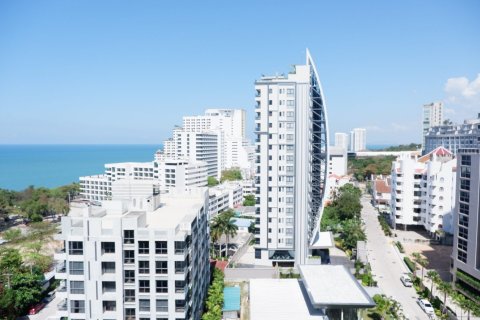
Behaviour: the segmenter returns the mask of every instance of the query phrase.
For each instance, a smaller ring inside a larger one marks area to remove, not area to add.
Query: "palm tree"
[[[440,281],[437,287],[438,290],[444,294],[443,307],[443,311],[445,314],[446,310],[446,301],[447,295],[451,293],[452,291],[452,284],[444,281]]]
[[[431,270],[427,272],[426,276],[431,282],[430,294],[430,298],[433,298],[434,294],[433,293],[433,285],[438,282],[440,278],[438,272],[434,270]]]
[[[413,253],[412,256],[414,257],[414,261],[422,267],[421,280],[422,288],[423,286],[424,274],[424,270],[428,265],[429,264],[428,259],[424,258],[420,253]]]
[[[213,253],[215,256],[215,245],[221,237],[223,233],[223,221],[221,216],[217,215],[211,220],[210,225],[210,232],[211,240],[214,245],[213,246]],[[219,248],[219,252],[218,256],[221,256],[221,248]]]
[[[228,257],[229,238],[232,237],[236,236],[238,228],[238,227],[235,223],[236,220],[234,219],[235,213],[230,209],[222,213],[224,221],[223,228],[223,234],[225,234],[226,238],[226,256]]]
[[[452,293],[452,297],[456,303],[460,308],[460,318],[464,317],[463,316],[463,310],[465,303],[466,299],[464,295],[456,291],[453,291]]]

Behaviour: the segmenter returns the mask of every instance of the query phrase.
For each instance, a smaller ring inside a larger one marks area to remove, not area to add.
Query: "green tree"
[[[212,187],[218,185],[219,183],[219,182],[215,177],[209,176],[207,180],[207,183],[208,187]]]
[[[12,278],[11,287],[6,289],[6,295],[9,297],[8,302],[13,305],[13,308],[7,306],[7,309],[13,309],[16,316],[23,314],[27,311],[28,307],[35,303],[39,302],[41,297],[41,281],[44,277],[38,274],[24,273],[20,274],[15,274]]]
[[[237,168],[233,168],[231,169],[222,171],[222,173],[220,181],[222,182],[227,181],[231,181],[242,180],[242,176],[241,171]]]
[[[419,265],[421,266],[421,280],[422,286],[423,288],[424,273],[424,269],[428,266],[429,262],[428,260],[419,253],[415,253],[411,255],[414,257],[414,261]]]
[[[221,238],[222,235],[225,235],[226,239],[226,257],[228,254],[229,238],[235,236],[237,233],[238,227],[235,223],[234,215],[235,216],[234,210],[229,209],[221,213],[220,213],[212,219],[211,226],[211,230],[214,230],[214,235],[219,237],[217,239]]]
[[[343,222],[342,225],[343,229],[341,237],[345,246],[349,249],[355,248],[357,244],[357,241],[362,241],[366,240],[366,235],[359,219],[351,219]]]
[[[22,270],[22,257],[19,250],[11,248],[4,248],[0,250],[0,279],[5,280],[2,282],[7,283],[9,280],[9,274],[21,272]]]
[[[444,294],[443,305],[443,311],[445,314],[446,310],[446,301],[447,295],[449,295],[452,291],[452,284],[444,281],[440,281],[437,287],[438,290]]]
[[[426,276],[431,282],[430,294],[430,298],[433,298],[434,294],[433,292],[434,284],[438,283],[440,279],[440,277],[437,271],[433,270],[431,270],[427,272]]]
[[[244,196],[244,200],[243,205],[246,206],[255,206],[255,195],[251,194],[247,194],[249,195]]]

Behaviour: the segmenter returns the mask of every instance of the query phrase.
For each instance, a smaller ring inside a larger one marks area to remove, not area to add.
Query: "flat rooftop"
[[[204,193],[207,188],[201,188],[195,189],[178,194],[179,193],[170,193],[162,195],[160,199],[161,206],[152,212],[147,212],[146,223],[148,228],[149,227],[174,228],[182,222],[186,218],[193,215],[196,215],[200,209],[205,203]],[[207,212],[209,208],[203,208]]]
[[[299,265],[301,275],[311,303],[317,308],[353,307],[360,308],[366,308],[374,306],[374,302],[365,290],[353,276],[344,266],[338,265]]]
[[[290,320],[294,319],[311,320],[326,320],[328,319],[322,311],[314,308],[309,301],[308,294],[301,281],[294,279],[250,279],[250,320]]]

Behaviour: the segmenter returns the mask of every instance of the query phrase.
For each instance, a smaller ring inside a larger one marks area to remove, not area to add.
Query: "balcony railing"
[[[66,311],[67,309],[67,301],[65,298],[65,300],[60,302],[60,303],[57,304],[57,309],[60,311]]]
[[[59,273],[65,273],[66,271],[66,267],[65,263],[61,263],[63,264],[58,264],[56,267],[56,272]]]

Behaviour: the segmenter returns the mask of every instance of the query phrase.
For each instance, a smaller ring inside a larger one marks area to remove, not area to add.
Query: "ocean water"
[[[153,160],[155,151],[162,147],[161,145],[0,145],[0,188],[15,190],[21,190],[31,185],[51,188],[78,181],[79,176],[98,174],[104,173],[104,163],[125,162],[140,162]]]

